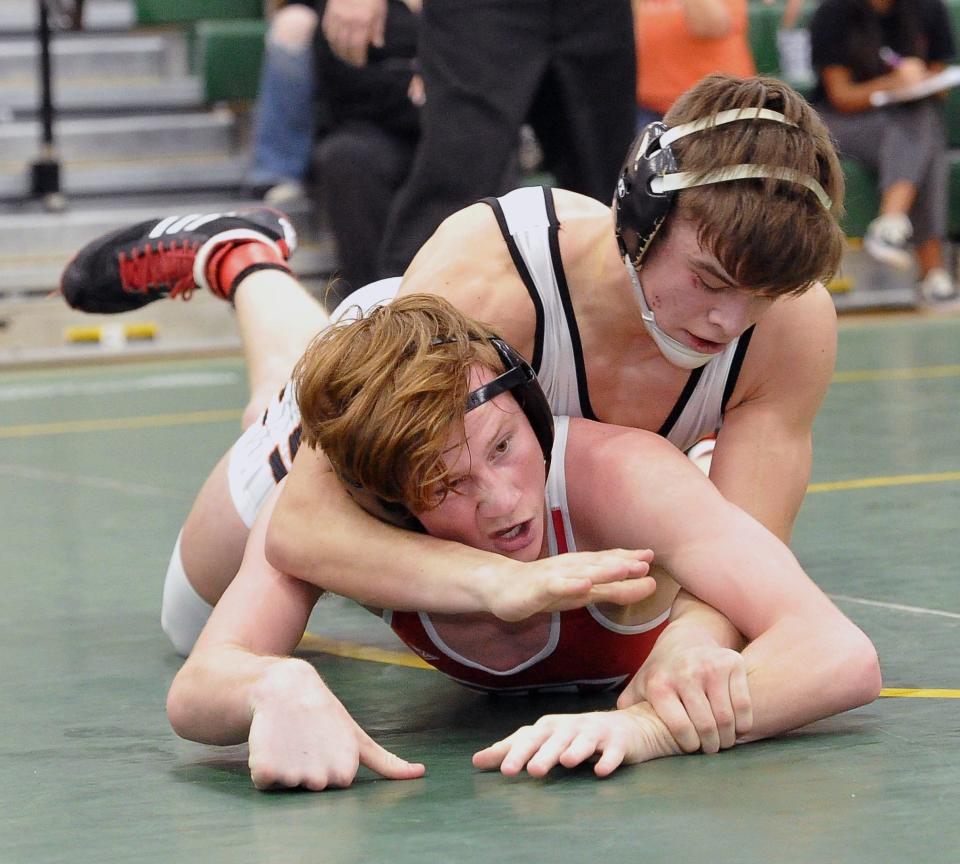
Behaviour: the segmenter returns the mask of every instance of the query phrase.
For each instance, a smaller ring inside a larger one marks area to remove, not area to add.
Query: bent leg
[[[246,429],[287,382],[294,366],[313,337],[328,325],[329,317],[321,303],[292,276],[280,270],[258,270],[244,278],[237,287],[234,297],[238,325],[246,363],[250,396],[242,421],[242,428]]]

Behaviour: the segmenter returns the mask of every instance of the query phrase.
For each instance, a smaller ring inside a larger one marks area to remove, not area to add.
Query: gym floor
[[[0,862],[240,862],[577,861],[641,856],[648,861],[793,862],[956,862],[960,845],[960,586],[956,536],[960,509],[960,317],[897,316],[843,321],[838,371],[817,423],[815,472],[792,545],[809,573],[872,638],[880,651],[886,690],[876,703],[785,736],[716,755],[680,757],[623,769],[601,782],[589,770],[555,771],[544,781],[476,772],[469,763],[472,752],[543,713],[609,705],[599,698],[492,698],[472,693],[419,666],[378,619],[336,598],[320,602],[303,650],[365,729],[391,750],[428,765],[424,780],[385,782],[364,769],[350,790],[260,794],[249,781],[244,747],[213,748],[178,740],[166,722],[163,699],[179,664],[158,626],[159,594],[172,543],[200,482],[235,437],[246,390],[242,360],[232,357],[0,372],[0,486],[4,592],[0,607],[1,725]]]

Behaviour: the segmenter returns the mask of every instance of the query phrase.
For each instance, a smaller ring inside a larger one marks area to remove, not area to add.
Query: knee
[[[311,44],[318,22],[318,16],[314,10],[302,4],[294,4],[281,8],[272,19],[267,39],[272,44],[293,51],[303,50]]]
[[[183,563],[180,545],[182,539],[178,536],[170,561],[164,585],[161,612],[161,626],[177,654],[184,657],[188,656],[208,619],[213,607],[198,594],[188,579]]]

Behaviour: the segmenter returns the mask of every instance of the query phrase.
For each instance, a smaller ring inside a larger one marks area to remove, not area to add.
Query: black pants
[[[314,167],[321,187],[327,218],[337,246],[340,281],[332,287],[339,297],[377,279],[376,252],[382,239],[390,207],[396,192],[408,175],[416,144],[416,137],[392,133],[372,123],[350,122],[325,135],[317,145],[314,157]]]
[[[426,103],[421,112],[421,135],[411,173],[394,202],[380,254],[380,276],[400,275],[443,218],[483,197],[508,191],[501,186],[515,152],[521,124],[529,118],[543,147],[547,167],[561,186],[610,202],[616,179],[633,135],[636,66],[630,0],[428,0],[422,11],[418,53],[426,90]]]

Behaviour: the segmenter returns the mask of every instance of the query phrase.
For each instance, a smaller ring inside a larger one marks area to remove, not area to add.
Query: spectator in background
[[[313,44],[319,18],[312,3],[295,2],[282,6],[273,17],[267,34],[252,136],[252,164],[245,184],[249,194],[278,206],[303,196],[315,133],[314,90],[315,86]]]
[[[325,122],[315,153],[315,171],[320,191],[320,201],[337,244],[341,282],[335,288],[340,297],[376,279],[378,249],[386,227],[389,209],[396,193],[409,174],[419,135],[419,107],[423,100],[422,81],[416,73],[417,27],[420,0],[388,0],[381,38],[369,47],[361,67],[347,62],[335,55],[323,31],[318,31],[316,41],[317,95],[319,111]]]
[[[741,77],[750,77],[757,73],[747,37],[748,29],[747,0],[633,0],[634,22],[638,71],[636,93],[637,111],[636,128],[638,132],[650,122],[661,120],[676,99],[704,76],[714,72],[722,72]]]
[[[812,62],[818,81],[812,99],[844,154],[860,161],[878,173],[881,197],[879,216],[869,225],[863,244],[872,257],[895,267],[909,269],[914,261],[907,244],[913,238],[919,272],[919,291],[924,300],[935,301],[953,297],[956,288],[943,260],[943,241],[946,235],[948,204],[947,147],[943,103],[939,96],[875,107],[871,104],[871,94],[911,85],[943,69],[955,52],[948,12],[942,0],[823,0],[810,23]]]
[[[508,190],[522,123],[529,121],[540,141],[546,166],[562,187],[610,202],[623,157],[632,139],[636,72],[630,0],[435,0],[430,0],[423,9],[418,52],[426,99],[421,112],[421,135],[410,175],[399,192],[390,215],[379,259],[381,275],[401,275],[415,254],[445,217],[485,196]],[[344,57],[356,47],[325,21],[323,29],[335,52]],[[376,29],[374,15],[370,26],[348,30],[370,40]],[[351,0],[364,8],[387,0]]]

